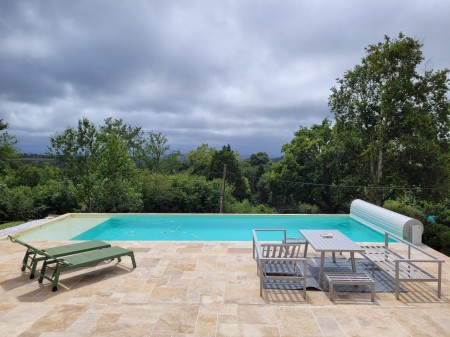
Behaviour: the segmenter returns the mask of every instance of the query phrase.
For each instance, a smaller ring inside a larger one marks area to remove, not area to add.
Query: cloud
[[[448,66],[450,47],[446,42],[446,32],[450,30],[450,3],[443,0],[396,1],[271,1],[152,1],[142,0],[120,1],[43,1],[19,0],[2,2],[0,8],[0,115],[10,126],[10,133],[19,138],[19,146],[23,152],[43,152],[51,135],[77,123],[78,118],[87,117],[98,125],[107,117],[122,118],[127,124],[165,133],[173,148],[179,148],[186,152],[204,143],[219,147],[228,144],[245,156],[263,150],[274,156],[279,154],[282,145],[290,141],[300,126],[309,126],[331,116],[327,104],[330,88],[336,84],[336,79],[360,62],[366,46],[382,41],[384,34],[394,37],[400,32],[423,41],[427,66],[437,70]]]

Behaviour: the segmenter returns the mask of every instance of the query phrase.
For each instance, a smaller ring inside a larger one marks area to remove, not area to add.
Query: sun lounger
[[[38,249],[35,247],[18,239],[8,236],[8,237],[12,242],[20,244],[27,248],[24,258],[23,258],[21,270],[29,269],[31,273],[30,275],[30,279],[34,278],[37,265],[39,261],[44,261],[47,257],[38,252],[45,252],[56,258],[59,257],[81,253],[88,251],[110,247],[112,246],[106,242],[100,241],[88,241],[60,246],[42,249]]]
[[[61,273],[70,270],[82,267],[91,266],[101,262],[117,258],[120,263],[122,256],[129,256],[132,262],[133,268],[137,268],[133,251],[116,246],[107,248],[95,250],[73,255],[66,256],[61,258],[57,258],[45,252],[42,253],[48,258],[44,262],[38,282],[41,284],[44,278],[52,282],[52,291],[56,291],[57,289],[59,278]],[[54,270],[51,276],[45,275],[47,267]]]

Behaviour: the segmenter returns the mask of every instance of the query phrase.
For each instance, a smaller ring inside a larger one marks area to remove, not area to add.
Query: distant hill
[[[53,156],[44,154],[37,154],[21,153],[17,159],[15,159],[19,162],[23,163],[27,163],[35,165],[42,165],[46,164],[53,165],[57,165],[57,161]]]

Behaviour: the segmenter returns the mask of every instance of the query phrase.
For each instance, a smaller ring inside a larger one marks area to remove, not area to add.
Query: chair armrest
[[[446,261],[442,260],[433,260],[415,259],[397,259],[393,261],[396,262],[407,262],[407,263],[411,262],[430,263],[443,263]]]

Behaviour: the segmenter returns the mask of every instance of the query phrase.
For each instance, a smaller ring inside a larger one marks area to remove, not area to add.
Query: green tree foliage
[[[233,194],[235,198],[241,201],[248,198],[250,192],[248,183],[247,179],[243,177],[238,158],[238,154],[231,149],[230,145],[223,146],[221,150],[214,152],[212,157],[209,175],[209,179],[213,179],[217,178],[222,179],[223,176],[224,166],[226,163],[226,181],[232,185],[234,190]]]
[[[38,214],[35,208],[33,190],[31,187],[25,186],[20,186],[12,188],[9,188],[4,185],[0,185],[0,220],[6,220],[10,221],[19,220],[26,220],[35,218]]]
[[[190,174],[208,177],[210,173],[211,164],[213,156],[216,151],[215,149],[208,146],[208,144],[203,144],[196,149],[188,153],[186,157],[187,167],[187,172]]]
[[[61,180],[51,179],[39,185],[34,188],[35,205],[36,211],[42,218],[49,214],[63,214],[79,210],[80,206],[77,197],[77,192],[74,184],[66,179]]]
[[[144,138],[143,146],[140,152],[140,159],[144,162],[148,169],[154,172],[160,172],[161,161],[163,157],[170,148],[167,137],[163,133],[152,131],[148,133],[146,138]]]
[[[142,186],[144,212],[169,212],[198,213],[217,213],[219,209],[219,204],[221,183],[220,179],[207,180],[205,177],[190,175],[186,173],[182,173],[171,175],[143,171],[139,173]],[[226,190],[226,198],[231,204],[236,201],[231,193],[232,191],[229,186]]]
[[[73,183],[79,193],[79,197],[87,211],[105,211],[116,212],[139,211],[142,207],[139,189],[136,183],[136,167],[132,156],[140,150],[141,136],[140,128],[134,128],[125,124],[120,120],[113,120],[109,118],[105,120],[105,125],[98,128],[86,118],[78,120],[78,128],[67,128],[62,134],[51,137],[51,151],[63,164],[63,168],[66,179]]]
[[[166,173],[169,174],[173,174],[181,171],[182,169],[183,163],[181,159],[180,160],[181,154],[179,150],[173,150],[175,151],[170,151],[170,153],[164,156],[161,160],[159,167],[160,172]]]
[[[242,214],[275,214],[276,210],[265,205],[260,204],[255,206],[251,202],[246,199],[241,202],[229,203],[228,203],[226,208],[225,209],[225,213]]]
[[[18,154],[15,147],[17,141],[15,137],[10,135],[6,130],[8,128],[8,124],[3,121],[3,119],[0,119],[0,174],[5,174],[7,169],[9,168],[12,161],[18,157]]]
[[[448,183],[448,170],[443,170],[445,158],[448,154],[450,122],[449,118],[448,81],[447,77],[448,69],[437,71],[428,70],[423,74],[419,74],[417,69],[423,60],[422,44],[418,41],[400,34],[397,39],[392,40],[386,36],[384,41],[366,48],[367,55],[362,60],[362,64],[346,72],[343,78],[338,80],[339,87],[332,87],[332,94],[329,99],[329,105],[335,115],[339,139],[351,139],[360,152],[360,158],[364,163],[365,171],[356,171],[371,185],[369,198],[380,206],[386,197],[386,186],[399,184],[404,186],[435,187],[434,193],[441,197],[445,190],[441,188],[443,183]]]
[[[144,135],[141,127],[135,127],[125,124],[122,119],[118,119],[106,118],[105,121],[105,125],[99,128],[100,134],[107,138],[108,136],[113,135],[117,136],[123,141],[126,146],[130,156],[133,160],[137,160],[140,151],[144,143]]]
[[[100,146],[98,139],[98,131],[94,124],[90,122],[87,118],[80,119],[76,128],[68,128],[58,135],[51,137],[50,141],[51,145],[50,151],[57,159],[63,163],[64,171],[67,178],[74,183],[87,210],[92,211],[93,192],[97,177],[96,175]]]
[[[252,196],[252,201],[255,203],[264,203],[268,202],[264,189],[259,188],[261,187],[260,181],[262,176],[271,169],[271,165],[272,163],[267,153],[263,152],[259,152],[253,154],[247,159],[241,161],[240,163],[243,176],[248,180],[250,188],[250,192]]]
[[[444,203],[431,203],[427,201],[417,201],[409,197],[404,200],[401,198],[398,200],[389,200],[384,203],[384,207],[391,210],[419,220],[424,224],[424,232],[422,238],[423,242],[430,247],[450,256],[450,211],[449,207],[450,201],[448,198],[444,200]]]
[[[130,212],[128,211],[139,212],[142,208],[142,200],[137,181],[137,170],[124,139],[119,134],[113,133],[108,133],[99,138],[103,140],[99,152],[98,165],[96,173],[96,182],[94,188],[94,210],[101,212]]]
[[[273,172],[269,177],[268,181],[270,185],[271,203],[276,206],[281,207],[290,205],[292,213],[298,211],[297,205],[301,202],[316,205],[324,212],[331,212],[336,211],[335,206],[334,193],[332,186],[339,179],[339,172],[334,169],[339,162],[339,158],[336,158],[334,151],[333,131],[329,120],[325,119],[320,125],[314,125],[309,128],[302,127],[295,133],[295,137],[290,144],[285,144],[282,148],[283,158],[273,166]]]
[[[18,186],[23,186],[34,187],[40,184],[43,177],[41,177],[42,171],[40,168],[30,164],[25,164],[23,165],[19,165],[15,171],[15,184]]]

